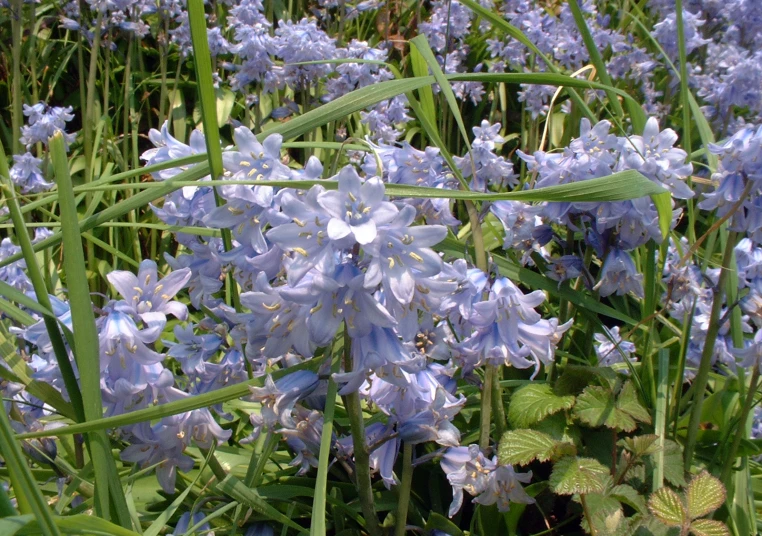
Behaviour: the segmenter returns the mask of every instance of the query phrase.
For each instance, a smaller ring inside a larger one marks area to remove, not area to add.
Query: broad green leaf
[[[694,519],[706,516],[719,508],[724,503],[726,495],[725,489],[719,479],[704,471],[692,479],[686,491],[686,501],[687,511],[690,519]]]
[[[690,532],[695,536],[730,536],[731,533],[726,525],[720,521],[707,519],[700,519],[692,522],[690,526]]]
[[[644,513],[647,511],[646,502],[643,496],[638,493],[633,487],[625,484],[621,484],[613,487],[608,493],[608,495],[623,503],[628,505],[634,509],[639,513]]]
[[[678,494],[669,488],[663,487],[652,494],[648,502],[648,508],[651,513],[663,523],[668,526],[675,527],[682,527],[688,520],[684,506]]]
[[[683,448],[676,442],[665,438],[664,449],[664,477],[668,482],[674,486],[685,487],[686,485],[683,468]]]
[[[72,515],[74,516],[58,517],[54,518],[55,524],[60,533],[80,536],[84,535],[91,536],[138,536],[137,533],[114,524],[108,521],[98,517],[90,515]],[[37,521],[33,521],[16,534],[19,536],[36,535],[41,533],[40,528]]]
[[[514,428],[526,428],[538,422],[548,416],[565,409],[573,408],[575,396],[559,396],[555,394],[549,384],[529,384],[516,390],[511,396],[508,412],[508,419]]]
[[[630,431],[635,429],[636,423],[629,415],[622,413],[617,410],[613,392],[603,387],[595,386],[589,386],[577,397],[577,401],[574,408],[574,416],[582,422],[593,427],[605,426],[609,428]]]
[[[269,519],[276,521],[295,530],[300,533],[309,534],[309,531],[303,527],[295,523],[288,517],[272,506],[260,495],[256,489],[247,487],[240,480],[229,474],[224,480],[217,485],[220,490],[235,500],[248,506]]]
[[[619,411],[627,414],[637,421],[649,424],[651,423],[651,417],[649,412],[639,401],[636,389],[631,381],[627,381],[622,388],[617,397],[616,407]]]
[[[4,536],[12,536],[18,533],[18,531],[35,520],[34,516],[30,514],[26,515],[16,515],[5,517],[0,520],[0,533]]]
[[[463,536],[463,531],[451,521],[445,517],[435,512],[431,512],[424,528],[426,534],[432,533],[436,530],[441,531],[452,536]]]
[[[551,487],[556,494],[566,495],[596,493],[602,492],[606,484],[606,480],[609,476],[609,470],[595,459],[567,456],[557,462],[554,466],[549,481]]]
[[[648,434],[625,438],[619,441],[619,445],[623,447],[637,457],[640,457],[656,453],[659,449],[658,440],[658,436],[654,434]]]
[[[611,534],[615,533],[624,518],[624,514],[620,502],[616,499],[605,494],[597,493],[587,493],[584,497],[587,508],[592,518],[592,526],[595,530],[597,534]],[[590,528],[590,520],[583,516],[582,526],[589,534],[593,534]]]
[[[527,429],[513,430],[505,432],[500,441],[498,449],[498,457],[501,464],[508,464],[525,465],[535,460],[543,462],[553,458],[562,443],[541,432]]]

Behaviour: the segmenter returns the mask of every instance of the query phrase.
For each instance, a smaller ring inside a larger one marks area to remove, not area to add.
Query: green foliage
[[[562,495],[585,494],[600,492],[605,488],[605,481],[609,474],[609,470],[595,459],[572,456],[565,456],[555,464],[549,480],[550,485],[554,492]]]
[[[647,411],[638,400],[637,395],[631,382],[627,381],[616,397],[612,390],[603,387],[593,386],[588,386],[578,398],[574,408],[574,416],[584,423],[594,427],[604,426],[613,429],[627,432],[631,432],[637,428],[637,422],[650,423],[650,416]]]
[[[709,519],[700,519],[711,514],[725,502],[726,493],[723,485],[717,478],[704,471],[692,479],[684,493],[680,495],[670,488],[664,487],[651,494],[648,504],[648,509],[660,522],[669,527],[679,528],[682,534],[692,533],[696,536],[720,536],[731,535],[728,527],[720,521]]]
[[[530,426],[542,420],[546,417],[562,410],[572,409],[575,400],[574,396],[558,396],[553,393],[552,387],[548,384],[529,384],[518,389],[512,394],[508,412],[508,420],[514,428],[522,428]]]
[[[500,463],[526,465],[535,460],[544,462],[575,451],[574,445],[555,440],[542,432],[524,429],[506,432],[502,437],[498,451],[498,456]]]

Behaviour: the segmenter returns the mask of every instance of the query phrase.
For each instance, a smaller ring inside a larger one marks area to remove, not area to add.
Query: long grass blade
[[[97,331],[86,273],[86,267],[81,235],[79,229],[74,195],[71,184],[63,137],[59,131],[49,141],[58,189],[64,251],[63,269],[68,287],[75,346],[75,357],[80,373],[80,381],[85,420],[102,419],[102,402],[100,386],[100,356]],[[131,527],[131,521],[112,455],[109,440],[104,431],[99,431],[88,436],[89,450],[94,469],[95,483],[95,506],[100,518],[111,520],[110,509],[114,506],[114,519],[125,528]]]

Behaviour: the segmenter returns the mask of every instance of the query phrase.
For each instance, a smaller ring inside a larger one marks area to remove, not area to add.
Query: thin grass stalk
[[[715,341],[719,332],[725,285],[729,271],[734,248],[737,241],[737,233],[731,230],[726,241],[718,282],[713,299],[712,307],[699,368],[693,383],[694,394],[687,434],[684,455],[684,467],[687,473],[692,463],[700,424],[705,392],[708,381]]]
[[[38,265],[33,246],[26,227],[9,173],[6,156],[0,143],[0,177],[5,195],[5,201],[10,213],[16,233],[16,239],[21,249],[38,303],[49,311],[53,310],[42,271]],[[64,340],[55,318],[44,314],[43,318],[60,371],[78,422],[84,422],[85,416],[80,389],[73,368],[69,359]]]
[[[406,532],[407,519],[410,500],[413,471],[414,468],[412,462],[414,445],[405,441],[403,448],[403,465],[400,485],[398,491],[399,495],[396,519],[395,536],[404,536]]]
[[[57,536],[61,533],[56,526],[52,513],[45,499],[35,478],[30,470],[20,447],[14,436],[15,435],[6,411],[0,411],[0,449],[9,471],[11,481],[21,513],[33,513],[43,535]]]
[[[10,14],[12,30],[12,83],[11,87],[12,97],[11,109],[12,115],[12,146],[14,154],[19,154],[23,151],[20,140],[21,134],[21,129],[23,120],[22,107],[23,97],[22,99],[21,72],[21,62],[23,5],[23,0],[12,0]]]
[[[85,420],[91,421],[103,418],[100,384],[100,355],[98,337],[86,273],[86,268],[76,206],[62,132],[57,132],[49,141],[58,190],[62,227],[62,238],[65,252],[63,264],[69,294],[75,345],[75,356],[80,374]],[[124,528],[131,527],[131,521],[111,450],[109,440],[104,430],[88,435],[88,444],[95,477],[95,506],[98,516],[111,521],[111,507],[113,506],[113,518]]]
[[[370,536],[382,536],[375,507],[371,482],[369,451],[365,436],[364,420],[359,393],[353,392],[344,396],[344,404],[349,417],[355,463],[355,481],[357,488],[362,512],[366,522],[366,529]],[[347,374],[352,370],[351,339],[345,327],[344,336],[344,370]]]
[[[759,363],[754,363],[748,391],[744,400],[736,430],[730,449],[725,459],[722,470],[721,479],[726,488],[729,488],[731,472],[736,460],[736,456],[741,442],[746,432],[746,425],[749,414],[754,405],[754,399],[759,387],[760,369]]]
[[[658,370],[657,385],[655,403],[654,430],[658,438],[657,443],[660,447],[654,456],[654,468],[652,482],[652,491],[655,491],[663,487],[664,479],[664,449],[666,437],[666,423],[668,415],[669,375],[669,349],[661,349],[658,354]]]
[[[209,163],[213,180],[222,177],[223,171],[222,154],[217,117],[216,103],[211,66],[212,62],[209,48],[206,24],[204,12],[203,0],[188,0],[189,21],[194,54],[198,89],[201,101],[202,119]],[[237,311],[241,311],[236,282],[229,276],[226,280],[227,300]],[[222,236],[225,252],[232,250],[232,237],[229,229],[222,229]],[[219,195],[218,189],[214,187],[215,202],[218,207],[223,205],[223,201]]]

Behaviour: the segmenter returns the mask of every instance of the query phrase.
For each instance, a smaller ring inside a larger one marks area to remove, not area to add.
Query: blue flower
[[[42,102],[40,102],[32,106],[23,105],[23,113],[28,119],[28,125],[22,126],[21,131],[21,143],[28,147],[32,146],[36,143],[42,143],[47,147],[49,138],[58,132],[63,134],[64,142],[67,149],[77,136],[74,134],[65,133],[66,123],[74,118],[72,107],[50,107]]]
[[[49,190],[55,185],[46,181],[40,168],[43,161],[35,157],[31,153],[27,152],[22,155],[13,155],[14,164],[9,171],[10,177],[14,184],[20,188],[22,193],[37,193]]]
[[[157,265],[153,260],[145,260],[141,262],[137,276],[127,271],[114,271],[106,276],[109,281],[125,299],[114,306],[115,310],[137,316],[150,327],[159,325],[161,330],[166,322],[166,316],[170,314],[181,320],[186,319],[188,314],[187,307],[181,301],[172,301],[173,297],[187,284],[191,277],[191,270],[187,268],[176,270],[163,278],[159,279]]]
[[[643,298],[643,275],[638,272],[631,257],[627,252],[617,248],[613,248],[608,254],[603,264],[599,278],[599,282],[595,285],[594,290],[598,290],[601,296],[606,296],[616,293],[616,295],[621,296],[631,292],[638,297]]]
[[[348,166],[343,168],[337,177],[339,185],[338,191],[326,191],[318,195],[318,203],[330,217],[326,230],[329,238],[336,241],[338,247],[350,247],[355,242],[365,246],[376,239],[378,226],[390,223],[399,211],[392,203],[384,200],[384,186],[379,178],[374,177],[363,182],[352,167]]]

